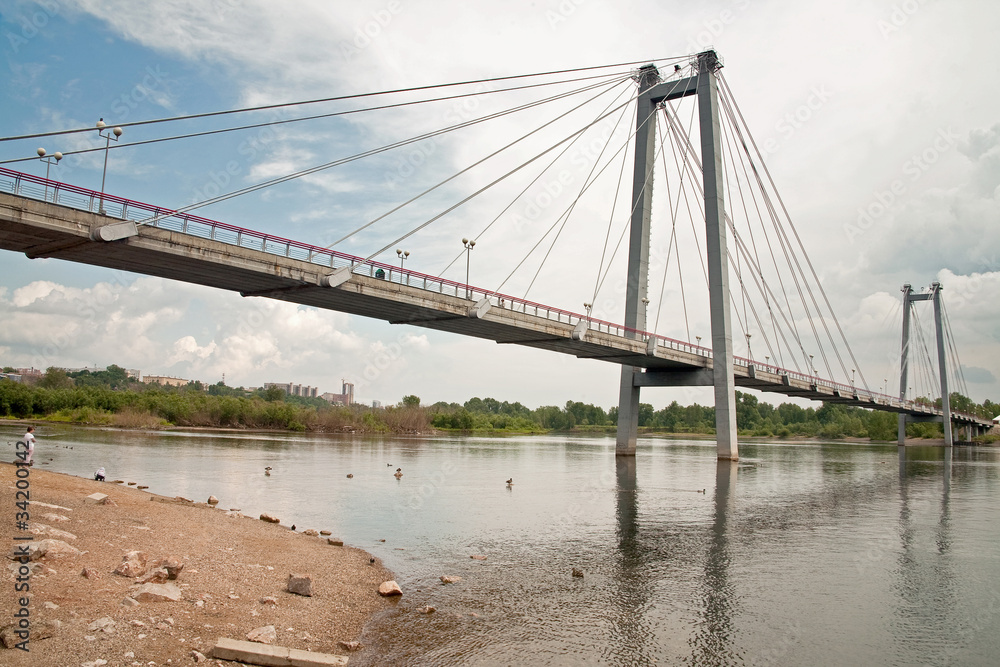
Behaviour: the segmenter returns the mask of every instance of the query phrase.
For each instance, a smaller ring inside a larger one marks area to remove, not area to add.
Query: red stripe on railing
[[[0,167],[0,174],[13,178],[17,182],[28,182],[59,191],[69,192],[122,205],[124,210],[131,208],[151,212],[153,218],[170,217],[227,231],[243,236],[260,240],[264,249],[268,242],[307,251],[312,255],[323,255],[343,260],[353,265],[366,265],[418,279],[431,281],[460,290],[497,298],[518,306],[510,309],[527,312],[528,308],[543,310],[560,318],[564,316],[569,320],[585,320],[592,324],[632,334],[638,339],[654,338],[665,343],[672,348],[711,358],[712,349],[558,308],[428,274],[402,269],[392,265],[375,261],[365,262],[364,258],[241,227],[199,216],[112,195]],[[784,375],[820,386],[869,397],[872,401],[881,398],[887,404],[897,404],[908,409],[927,408],[934,411],[938,409],[909,399],[900,399],[881,393],[859,390],[852,386],[767,364],[761,364],[742,357],[734,357],[740,365],[761,368],[778,375]],[[951,411],[955,414],[975,419],[981,418],[968,413]]]

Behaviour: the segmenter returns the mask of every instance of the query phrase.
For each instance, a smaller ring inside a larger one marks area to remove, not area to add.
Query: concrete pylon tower
[[[935,330],[937,346],[939,378],[942,404],[942,418],[945,446],[953,446],[953,432],[951,420],[950,401],[947,372],[947,358],[945,348],[941,302],[941,292],[943,288],[940,282],[934,282],[929,293],[913,293],[910,284],[905,284],[902,289],[903,295],[903,323],[900,374],[900,399],[907,399],[907,389],[909,362],[910,315],[913,302],[929,300],[933,302]],[[898,417],[898,445],[903,446],[905,442],[906,426],[909,417],[902,412]]]
[[[655,113],[663,102],[692,95],[698,98],[706,220],[707,258],[711,312],[713,363],[712,381],[715,391],[717,449],[719,458],[736,460],[738,456],[733,365],[734,357],[730,320],[727,240],[722,183],[722,160],[717,71],[722,66],[714,50],[697,54],[693,76],[669,81],[661,81],[657,68],[651,64],[641,68],[635,77],[640,92],[637,102],[631,229],[626,295],[625,326],[638,331],[646,331],[646,315],[651,204],[655,155]],[[621,377],[616,450],[618,456],[634,456],[637,436],[640,390],[636,380],[642,369],[623,365]],[[659,386],[671,386],[701,384],[682,373],[674,377],[664,377]]]

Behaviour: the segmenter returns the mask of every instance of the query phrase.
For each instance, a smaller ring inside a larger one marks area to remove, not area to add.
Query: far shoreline
[[[446,435],[481,437],[513,437],[563,435],[568,436],[610,436],[615,434],[613,427],[588,428],[564,430],[554,429],[531,431],[496,429],[476,429],[468,430],[431,428],[424,431],[410,432],[373,432],[310,430],[300,431],[287,429],[165,425],[161,427],[135,427],[54,420],[43,418],[23,418],[1,417],[0,423],[5,424],[64,426],[93,430],[157,433],[186,432],[232,434],[280,434],[306,436],[395,437],[430,437]],[[739,442],[747,444],[804,444],[897,445],[896,440],[873,440],[861,437],[825,438],[817,436],[739,436]],[[653,437],[668,440],[714,441],[714,433],[675,432],[640,428],[638,437]],[[908,438],[904,446],[945,446],[944,438]],[[974,446],[993,447],[1000,446],[1000,442],[973,442],[956,440],[954,446]]]

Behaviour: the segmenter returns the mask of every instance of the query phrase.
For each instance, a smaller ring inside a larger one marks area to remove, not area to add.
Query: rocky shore
[[[255,646],[278,646],[316,653],[349,655],[369,617],[395,603],[379,594],[379,585],[393,578],[378,561],[336,539],[336,526],[305,527],[308,531],[294,532],[278,524],[242,515],[236,508],[164,497],[110,482],[98,482],[32,468],[29,477],[29,522],[19,527],[15,465],[0,464],[3,491],[0,495],[0,534],[6,556],[0,595],[0,640],[13,646],[22,640],[11,626],[25,593],[16,591],[25,565],[12,558],[24,546],[30,553],[29,652],[0,646],[0,664],[12,666],[97,667],[104,665],[241,665],[211,656],[219,638],[256,642]],[[31,536],[32,542],[13,538]],[[318,533],[332,531],[330,538]]]

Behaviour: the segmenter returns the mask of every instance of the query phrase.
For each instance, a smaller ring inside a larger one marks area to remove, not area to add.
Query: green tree
[[[66,389],[73,386],[73,380],[68,376],[66,372],[61,369],[53,367],[49,367],[39,382],[39,386],[48,389]]]
[[[420,405],[420,398],[415,395],[407,395],[403,397],[401,404],[403,407],[412,408],[418,408]]]

